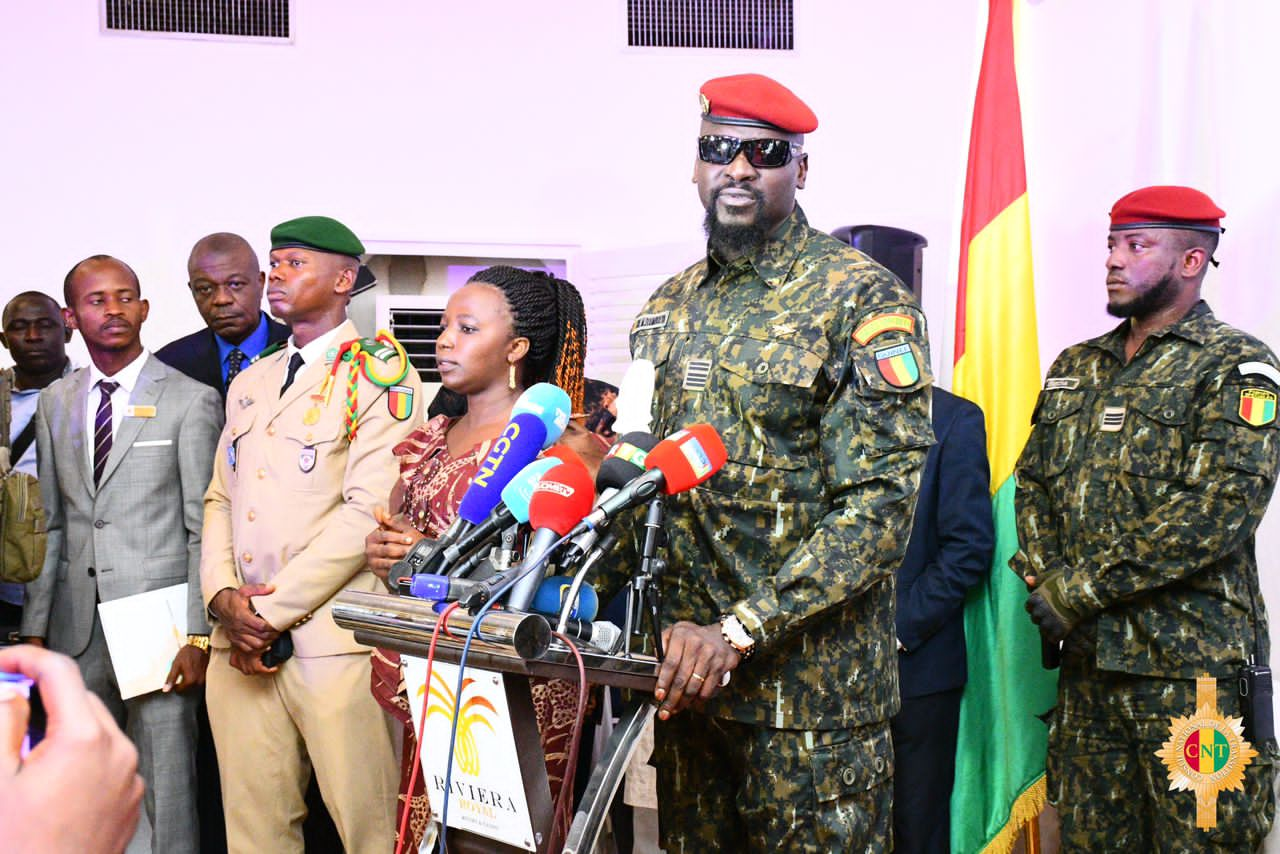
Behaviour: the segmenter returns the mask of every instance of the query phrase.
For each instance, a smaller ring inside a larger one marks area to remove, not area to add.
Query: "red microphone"
[[[522,564],[513,571],[522,573],[539,561],[591,510],[595,497],[594,481],[586,467],[579,461],[562,463],[551,468],[542,477],[534,488],[529,506],[529,523],[535,529],[529,539]],[[527,610],[533,601],[546,570],[545,566],[542,571],[529,572],[512,588],[508,601],[509,606],[518,610]]]
[[[574,535],[605,525],[619,513],[648,500],[660,490],[669,495],[685,491],[703,483],[722,468],[727,459],[727,451],[716,430],[708,424],[695,424],[678,431],[660,442],[646,455],[645,464],[648,470],[628,483],[584,517],[574,530]]]
[[[542,452],[542,458],[554,458],[563,463],[574,464],[585,467],[585,464],[577,453],[571,448],[562,444],[556,444]]]

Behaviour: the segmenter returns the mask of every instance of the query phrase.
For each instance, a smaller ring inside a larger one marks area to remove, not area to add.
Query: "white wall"
[[[202,233],[226,229],[245,233],[264,253],[271,224],[304,213],[329,213],[349,223],[369,244],[553,244],[610,249],[698,240],[701,213],[690,181],[699,84],[710,76],[753,70],[775,75],[811,102],[822,125],[809,139],[810,183],[800,199],[817,227],[880,221],[926,234],[926,296],[938,373],[947,380],[958,220],[984,2],[940,0],[892,3],[814,0],[797,3],[797,49],[791,53],[627,49],[624,44],[622,0],[423,2],[412,0],[297,0],[295,43],[284,47],[99,35],[96,3],[8,0],[0,8],[0,102],[6,273],[0,297],[31,287],[56,292],[69,265],[94,251],[115,253],[137,267],[154,310],[143,337],[153,348],[199,324],[184,287],[186,250]],[[1280,7],[1268,0],[1032,0],[1023,9],[1022,88],[1044,371],[1061,347],[1109,327],[1102,284],[1106,214],[1113,200],[1143,183],[1190,183],[1208,190],[1228,212],[1220,269],[1211,273],[1207,294],[1220,315],[1280,346],[1280,297],[1272,270],[1280,197],[1274,82],[1280,78]],[[1280,513],[1270,514],[1259,549],[1268,600],[1280,602]]]

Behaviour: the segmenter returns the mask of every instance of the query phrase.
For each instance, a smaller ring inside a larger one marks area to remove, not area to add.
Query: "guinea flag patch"
[[[1246,388],[1241,391],[1240,396],[1238,413],[1243,421],[1255,427],[1265,426],[1275,421],[1277,414],[1277,395],[1273,392],[1259,388]]]
[[[413,408],[413,390],[410,386],[393,385],[387,388],[387,406],[392,417],[399,421],[407,420],[411,416]]]
[[[878,370],[884,379],[892,386],[903,388],[913,385],[920,379],[920,369],[910,343],[903,343],[898,345],[875,351],[874,356]]]

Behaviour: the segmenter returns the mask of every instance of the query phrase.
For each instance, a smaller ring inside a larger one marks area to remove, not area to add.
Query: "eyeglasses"
[[[777,168],[787,165],[794,157],[802,154],[802,147],[787,140],[772,138],[757,138],[743,140],[735,137],[718,135],[704,135],[698,139],[698,154],[702,161],[719,165],[727,165],[734,160],[740,151],[745,154],[747,161],[755,168]]]

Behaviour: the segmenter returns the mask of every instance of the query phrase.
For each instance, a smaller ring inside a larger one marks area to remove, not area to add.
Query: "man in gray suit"
[[[76,659],[88,687],[103,700],[139,750],[139,769],[147,787],[144,803],[152,828],[155,854],[198,851],[198,830],[195,812],[195,699],[186,690],[203,682],[208,660],[208,625],[199,584],[203,499],[223,418],[218,392],[164,365],[141,346],[140,328],[149,313],[135,274],[126,264],[108,256],[93,256],[72,267],[64,282],[67,324],[81,332],[93,364],[50,385],[41,395],[36,414],[39,477],[49,525],[47,556],[41,576],[29,585],[22,635]],[[122,701],[97,610],[97,603],[188,582],[188,642],[174,658],[164,690]]]

